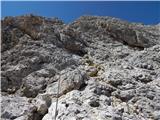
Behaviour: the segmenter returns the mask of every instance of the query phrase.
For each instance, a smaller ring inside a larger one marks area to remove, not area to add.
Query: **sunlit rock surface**
[[[115,18],[110,17],[88,16],[83,16],[71,23],[67,24],[56,18],[48,18],[31,15],[23,15],[25,16],[11,17],[7,17],[2,20],[1,63],[1,70],[2,112],[1,116],[3,120],[54,120],[55,116],[56,101],[58,86],[60,84],[59,93],[58,111],[56,117],[57,120],[160,120],[160,25],[145,25],[137,23],[131,23]]]

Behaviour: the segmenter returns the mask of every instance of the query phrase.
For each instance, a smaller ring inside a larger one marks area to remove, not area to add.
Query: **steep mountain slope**
[[[93,16],[83,16],[69,24],[65,24],[60,20],[56,18],[48,18],[31,15],[23,15],[25,16],[11,17],[7,17],[2,21],[1,62],[1,69],[2,113],[2,120],[54,120],[55,116],[56,101],[58,86],[60,84],[59,93],[58,111],[56,118],[58,120],[160,120],[160,25],[144,25],[136,23],[131,23],[116,18]]]

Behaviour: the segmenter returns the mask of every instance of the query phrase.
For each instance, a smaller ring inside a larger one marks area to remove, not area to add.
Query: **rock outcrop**
[[[137,23],[131,23],[115,18],[110,17],[88,16],[83,16],[69,24],[65,24],[60,20],[56,18],[48,18],[32,15],[23,15],[25,16],[11,17],[7,17],[2,20],[2,26],[1,75],[2,109],[1,120],[52,120],[56,117],[57,120],[139,120],[160,120],[160,25],[145,25]],[[55,117],[55,111],[57,98],[58,97],[58,103],[57,114]],[[59,84],[59,94],[57,97],[58,88]]]

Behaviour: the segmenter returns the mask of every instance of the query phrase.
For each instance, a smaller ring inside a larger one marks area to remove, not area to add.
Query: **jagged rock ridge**
[[[1,63],[1,80],[2,102],[2,120],[53,120],[55,113],[56,97],[58,85],[58,80],[60,80],[60,85],[58,111],[57,120],[104,120],[108,119],[119,120],[160,120],[160,25],[144,25],[136,23],[131,23],[115,18],[110,17],[88,16],[83,16],[69,24],[65,24],[60,20],[56,18],[48,18],[31,15],[23,15],[25,16],[11,17],[7,17],[2,21],[2,48],[1,52],[2,56]]]

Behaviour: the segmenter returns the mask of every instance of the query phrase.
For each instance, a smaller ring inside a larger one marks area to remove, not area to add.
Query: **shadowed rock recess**
[[[1,120],[54,120],[56,101],[56,96],[59,83],[60,84],[57,120],[160,120],[160,25],[145,25],[137,23],[131,23],[116,18],[95,16],[83,16],[71,23],[67,24],[56,18],[48,18],[32,15],[23,15],[25,16],[7,17],[2,20],[1,63],[1,89],[2,95]]]

